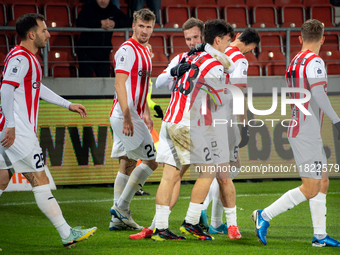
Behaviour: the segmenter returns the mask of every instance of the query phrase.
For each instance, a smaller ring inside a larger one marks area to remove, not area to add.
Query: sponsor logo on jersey
[[[18,77],[20,72],[21,67],[16,66],[12,66],[10,69],[10,71],[9,76],[16,77]]]
[[[140,70],[138,73],[139,76],[146,77],[151,76],[151,72],[144,70]]]

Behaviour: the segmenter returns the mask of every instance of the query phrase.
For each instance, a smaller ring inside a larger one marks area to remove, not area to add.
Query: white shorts
[[[203,131],[203,136],[211,150],[211,156],[215,165],[229,162],[229,150],[228,135],[228,131],[229,127],[226,125],[223,124],[219,125],[215,125],[215,127],[211,125],[202,127]]]
[[[156,162],[163,163],[176,167],[177,169],[181,169],[182,167],[174,145],[167,131],[167,122],[163,121],[162,123],[160,132],[159,137],[158,149],[157,153]]]
[[[322,169],[322,165],[327,164],[327,160],[325,152],[323,148],[323,144],[320,136],[313,139],[309,137],[294,137],[296,138],[288,137],[288,139],[292,149],[295,161],[299,171],[300,177],[317,179],[321,179]]]
[[[123,144],[117,135],[113,131],[113,145],[111,154],[111,158],[117,159],[124,156],[127,156],[127,154],[124,148]]]
[[[164,154],[156,159],[157,162],[170,164],[177,167],[182,165],[197,164],[209,164],[213,163],[210,148],[202,137],[202,132],[201,128],[197,127],[190,127],[186,125],[182,125],[181,123],[175,124],[177,123],[164,122],[164,125],[162,122],[162,128],[165,131],[161,131],[159,143],[159,152]],[[162,161],[168,159],[170,163]],[[175,149],[176,154],[172,153]],[[164,149],[162,152],[160,148]],[[173,156],[170,156],[171,152]],[[167,148],[162,148],[164,146]],[[170,137],[171,143],[169,140]]]
[[[14,172],[18,173],[37,172],[45,170],[44,160],[43,153],[41,148],[37,137],[29,137],[18,135],[16,135],[13,145],[8,148],[4,148],[3,146],[0,146],[0,153],[3,157],[6,163],[8,168],[12,166],[14,168]]]
[[[123,123],[123,119],[119,118],[111,117],[110,120],[113,131],[116,135],[113,137],[118,137],[121,143],[117,142],[116,149],[118,146],[120,153],[124,149],[126,152],[126,156],[129,158],[137,161],[138,159],[145,160],[151,160],[156,158],[156,152],[152,137],[146,125],[142,119],[133,119],[134,131],[133,136],[125,136],[122,132]],[[118,155],[110,155],[116,157]]]
[[[238,146],[240,142],[240,131],[238,125],[232,125],[230,128],[228,125],[228,133],[229,151],[229,157],[230,161],[237,161],[237,159],[239,152],[239,146]]]

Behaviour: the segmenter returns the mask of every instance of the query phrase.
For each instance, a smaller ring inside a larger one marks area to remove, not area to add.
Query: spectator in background
[[[147,3],[147,7],[155,14],[156,18],[156,23],[160,25],[161,25],[160,17],[161,1],[162,0],[132,0],[132,13],[135,13],[133,12],[144,8],[145,2]]]
[[[94,71],[97,77],[110,77],[110,52],[112,49],[112,45],[111,41],[113,32],[104,31],[102,32],[82,32],[79,37],[77,53],[79,64],[79,77],[93,77]],[[115,28],[131,27],[131,20],[110,1],[112,0],[96,0],[91,3],[85,4],[81,10],[76,21],[77,27],[96,28],[101,28],[108,30]]]

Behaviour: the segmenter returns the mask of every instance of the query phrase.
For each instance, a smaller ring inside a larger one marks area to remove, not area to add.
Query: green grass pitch
[[[136,255],[145,254],[269,254],[340,254],[340,248],[325,247],[321,248],[312,247],[311,242],[313,235],[312,224],[308,201],[272,219],[267,235],[268,245],[264,246],[260,244],[255,236],[254,225],[250,216],[253,210],[264,208],[281,196],[285,192],[300,185],[301,181],[264,181],[254,183],[236,182],[238,223],[242,236],[241,240],[229,240],[226,235],[214,235],[215,241],[201,241],[188,236],[186,241],[173,241],[157,242],[150,240],[129,240],[128,235],[137,231],[120,231],[112,232],[108,230],[110,215],[109,210],[112,205],[113,188],[99,187],[85,187],[61,188],[53,192],[60,205],[66,220],[72,227],[80,225],[87,227],[97,226],[98,230],[95,235],[88,240],[77,244],[73,249],[64,248],[57,232],[52,225],[36,206],[32,192],[18,192],[4,193],[0,199],[0,242],[1,254],[132,254]],[[334,238],[340,239],[340,179],[331,179],[327,197],[327,233]],[[152,194],[149,196],[135,197],[131,204],[134,220],[141,225],[149,227],[155,212],[155,196],[158,185],[144,185],[144,190]],[[182,185],[180,197],[170,216],[170,229],[180,235],[179,227],[186,216],[192,184]],[[211,211],[209,206],[208,211],[209,217]]]

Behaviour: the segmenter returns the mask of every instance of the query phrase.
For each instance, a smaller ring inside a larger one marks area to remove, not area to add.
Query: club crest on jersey
[[[324,77],[323,71],[320,67],[316,67],[315,70],[315,75],[317,78]]]
[[[122,55],[119,59],[118,64],[118,66],[125,66],[126,65],[126,61],[127,57],[126,55]]]
[[[40,88],[41,84],[40,82],[34,82],[32,85],[33,88],[36,89]]]

